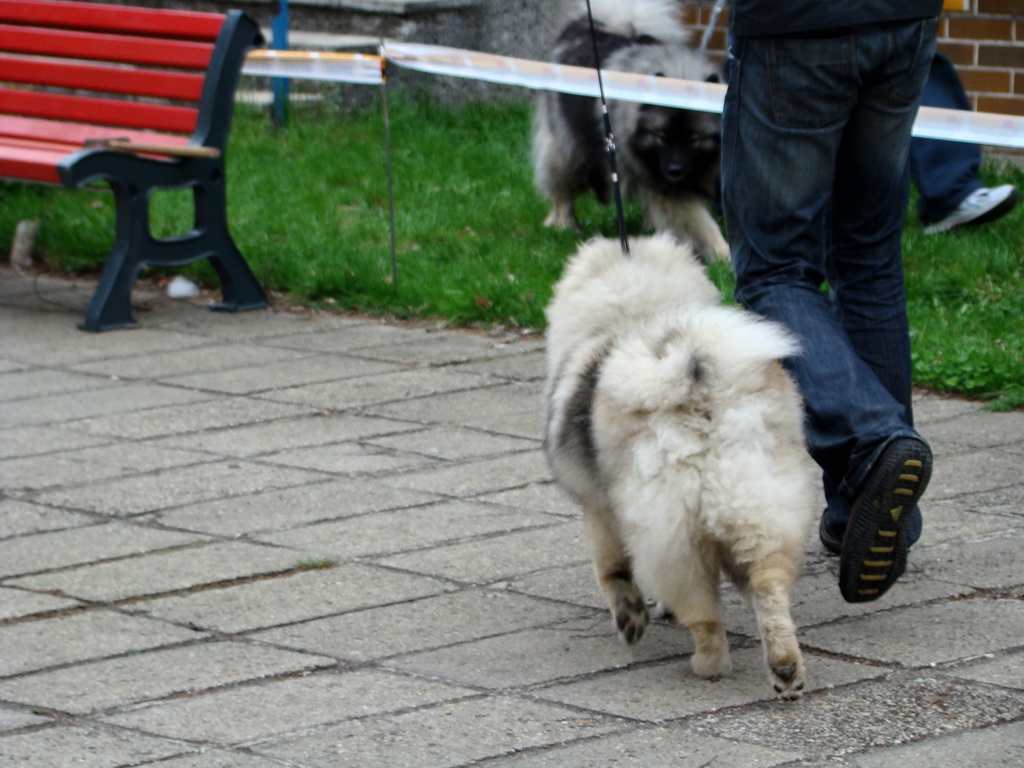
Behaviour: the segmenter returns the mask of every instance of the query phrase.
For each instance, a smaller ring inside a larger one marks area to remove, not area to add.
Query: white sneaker
[[[1007,184],[994,188],[980,188],[964,199],[956,209],[944,218],[925,227],[924,234],[934,234],[967,225],[979,224],[995,220],[1012,210],[1016,203],[1018,195],[1015,186]]]

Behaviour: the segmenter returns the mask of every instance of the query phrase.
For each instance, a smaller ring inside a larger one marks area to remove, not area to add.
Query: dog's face
[[[708,198],[715,198],[719,165],[720,137],[720,121],[716,114],[650,105],[644,105],[640,110],[639,119],[629,140],[633,151],[642,164],[653,187],[664,194],[683,192],[696,192]]]

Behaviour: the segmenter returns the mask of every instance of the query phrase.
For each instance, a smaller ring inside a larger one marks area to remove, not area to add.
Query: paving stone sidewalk
[[[785,766],[1022,766],[1024,753],[1024,413],[991,413],[968,401],[921,395],[917,401],[920,429],[935,447],[935,474],[925,502],[926,535],[912,553],[909,573],[881,601],[854,606],[841,601],[836,564],[811,538],[793,609],[811,680],[799,703],[777,702],[764,674],[751,611],[729,591],[729,627],[736,673],[711,684],[688,673],[688,633],[661,620],[635,649],[619,644],[593,581],[578,512],[552,483],[540,450],[543,339],[536,335],[419,328],[311,312],[263,311],[231,315],[137,290],[139,329],[93,335],[75,329],[93,285],[0,271],[0,766],[53,768],[155,765],[164,768],[382,767]]]

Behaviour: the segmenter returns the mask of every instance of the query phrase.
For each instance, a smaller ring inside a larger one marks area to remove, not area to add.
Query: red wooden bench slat
[[[67,143],[70,147],[69,152],[80,149],[88,139],[107,138],[127,138],[136,143],[145,144],[186,145],[189,140],[187,136],[128,129],[117,126],[104,126],[80,123],[73,123],[10,115],[0,115],[0,146],[8,144],[17,144],[27,141],[45,142],[51,144],[60,144]]]
[[[60,181],[56,166],[67,153],[58,151],[28,147],[8,146],[0,145],[0,177],[6,177],[24,179],[55,184],[59,185]]]
[[[131,95],[138,95],[177,100],[198,101],[203,87],[203,76],[199,74],[152,70],[139,70],[117,66],[110,66],[15,56],[0,54],[0,71],[3,81]]]
[[[208,66],[213,50],[213,44],[176,40],[155,40],[151,38],[26,27],[0,24],[0,50],[41,55],[64,56],[85,59],[159,66],[204,69]]]
[[[195,128],[199,110],[186,107],[131,102],[9,89],[0,89],[0,113],[11,113],[35,117],[66,119],[72,121],[185,133],[191,133]]]
[[[89,29],[214,41],[225,19],[222,14],[186,11],[157,10],[104,4],[91,4],[87,7],[77,3],[54,0],[0,0],[0,21],[82,29]]]

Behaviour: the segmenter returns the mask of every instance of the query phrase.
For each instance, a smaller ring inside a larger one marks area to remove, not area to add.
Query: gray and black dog
[[[720,119],[719,114],[615,100],[609,101],[609,115],[615,140],[617,164],[624,195],[642,203],[648,226],[690,242],[705,261],[729,259],[729,248],[708,208],[716,194],[719,175]],[[578,228],[574,207],[575,199],[591,189],[602,203],[609,204],[612,186],[601,108],[597,99],[547,91],[540,93],[535,106],[532,145],[535,185],[553,204],[544,225],[565,228]],[[692,33],[681,22],[679,6],[671,0],[591,0],[601,67],[606,70],[711,82],[721,81],[718,69],[688,44]],[[594,43],[585,9],[583,15],[568,23],[553,46],[552,59],[562,64],[595,67]]]

